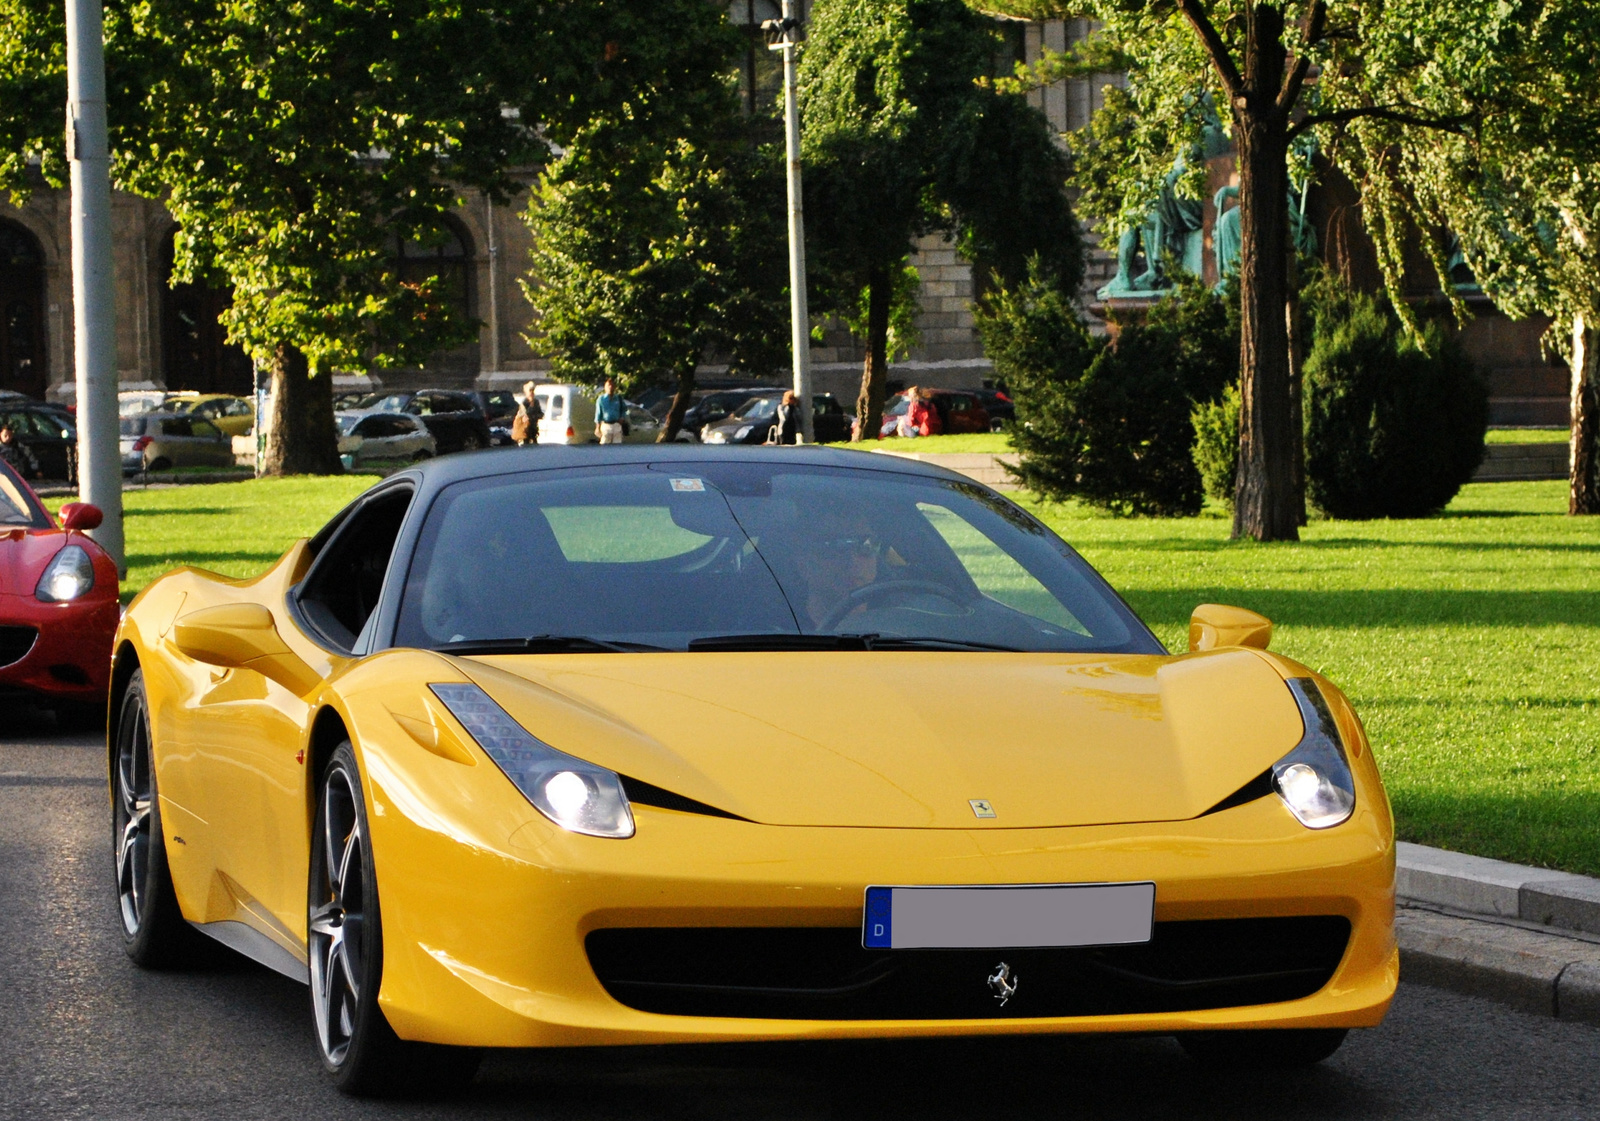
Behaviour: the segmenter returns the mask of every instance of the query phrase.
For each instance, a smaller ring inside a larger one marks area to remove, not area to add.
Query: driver
[[[808,532],[797,544],[795,564],[806,591],[804,609],[812,626],[819,628],[832,619],[831,629],[839,630],[850,617],[865,610],[868,604],[859,603],[836,618],[852,593],[878,580],[879,564],[884,548],[881,537],[865,514],[838,508],[825,508],[817,512]]]

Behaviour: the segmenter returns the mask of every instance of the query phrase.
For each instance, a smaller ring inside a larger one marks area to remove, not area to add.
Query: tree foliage
[[[1038,257],[1042,274],[1069,291],[1082,279],[1081,242],[1064,190],[1066,164],[1043,117],[1019,97],[982,86],[997,42],[992,23],[955,0],[817,0],[812,9],[800,74],[808,249],[818,312],[855,317],[863,306],[867,356],[857,413],[862,434],[876,432],[883,399],[888,335],[897,284],[916,238],[935,231],[951,235],[967,258],[1011,283],[1022,280],[1030,257]]]
[[[1036,274],[1020,286],[997,293],[979,310],[978,323],[988,352],[1016,400],[1017,417],[1010,434],[1021,459],[1013,474],[1028,488],[1053,499],[1076,498],[1122,514],[1180,515],[1198,513],[1203,501],[1202,481],[1193,457],[1195,405],[1215,400],[1236,376],[1237,327],[1222,300],[1191,278],[1152,308],[1146,321],[1122,326],[1111,345],[1091,338],[1070,298]]]
[[[782,157],[756,141],[727,80],[737,40],[718,12],[701,4],[700,26],[678,38],[682,49],[697,57],[670,83],[657,84],[600,111],[577,131],[539,182],[526,216],[534,236],[533,269],[523,287],[538,316],[531,343],[551,358],[557,374],[596,386],[611,377],[626,391],[667,383],[677,391],[661,439],[673,439],[694,388],[695,366],[715,353],[737,372],[763,377],[782,362],[787,343]]]

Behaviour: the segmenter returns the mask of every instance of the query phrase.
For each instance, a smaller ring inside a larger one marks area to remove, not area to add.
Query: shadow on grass
[[[128,561],[129,566],[161,565],[165,564],[174,566],[187,565],[207,569],[219,563],[237,562],[258,564],[265,567],[275,562],[282,556],[282,552],[265,552],[245,551],[227,552],[209,551],[186,553],[176,557],[170,554],[144,553],[129,554]]]
[[[137,508],[124,508],[124,518],[147,517],[168,517],[178,515],[223,515],[236,514],[240,512],[237,508],[206,506],[176,506],[172,507]]]
[[[1392,589],[1334,591],[1310,590],[1269,590],[1214,586],[1149,590],[1122,590],[1125,597],[1144,620],[1157,625],[1186,623],[1194,607],[1201,603],[1225,603],[1259,612],[1280,625],[1362,628],[1449,624],[1517,626],[1579,625],[1600,626],[1600,596],[1591,591],[1496,591]]]
[[[1593,826],[1600,817],[1600,792],[1565,792],[1531,789],[1524,795],[1466,793],[1458,796],[1431,790],[1391,789],[1390,793],[1396,815],[1399,836],[1404,840],[1513,862],[1590,875],[1600,875],[1600,831]]]

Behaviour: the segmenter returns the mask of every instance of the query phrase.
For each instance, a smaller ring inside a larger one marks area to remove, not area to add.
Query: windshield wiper
[[[888,650],[899,649],[1016,651],[1014,647],[952,639],[934,638],[890,637],[875,633],[813,634],[773,633],[711,636],[690,640],[686,648],[691,652],[740,651],[783,651]]]
[[[512,638],[467,640],[442,644],[434,648],[440,652],[457,655],[467,655],[620,652],[638,652],[661,651],[667,648],[641,643],[607,641],[584,636],[542,634],[524,638]]]

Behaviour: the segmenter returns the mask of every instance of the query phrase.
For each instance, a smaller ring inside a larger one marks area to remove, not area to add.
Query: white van
[[[593,389],[575,384],[554,383],[535,387],[535,395],[543,412],[537,443],[566,445],[590,443],[596,441],[595,426],[596,402]]]
[[[543,412],[537,443],[572,445],[597,442],[595,418],[598,392],[589,387],[572,384],[553,383],[536,386],[535,395]],[[624,441],[630,443],[653,443],[660,429],[660,422],[649,412],[631,403],[625,403],[627,430]]]

